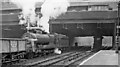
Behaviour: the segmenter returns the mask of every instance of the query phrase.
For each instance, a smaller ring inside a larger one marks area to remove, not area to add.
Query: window
[[[88,10],[91,11],[104,11],[108,10],[108,5],[97,5],[95,6],[94,4],[93,6],[89,6]]]
[[[68,11],[87,11],[88,9],[88,7],[86,6],[72,6],[68,8]]]

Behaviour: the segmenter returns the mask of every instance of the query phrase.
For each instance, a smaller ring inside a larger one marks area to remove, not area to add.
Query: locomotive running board
[[[29,30],[34,29],[41,29],[41,27],[25,27]]]
[[[30,41],[37,41],[37,39],[27,39]]]

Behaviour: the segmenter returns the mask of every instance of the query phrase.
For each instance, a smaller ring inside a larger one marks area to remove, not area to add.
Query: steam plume
[[[65,13],[66,12],[69,5],[69,2],[66,0],[46,0],[41,7],[41,12],[43,16],[41,17],[39,25],[42,25],[47,33],[48,31],[49,33],[49,24],[48,23],[50,19],[54,19],[58,17],[60,15]]]
[[[39,23],[37,23],[38,26],[41,26],[42,25],[45,30],[45,31],[49,33],[49,24],[48,23],[50,19],[54,19],[58,17],[60,15],[65,13],[66,12],[69,5],[69,2],[66,0],[46,0],[45,1],[41,7],[41,10],[42,16]],[[10,1],[12,2],[18,6],[18,7],[22,8],[22,12],[24,17],[25,17],[25,21],[26,19],[26,17],[29,16],[30,20],[31,25],[32,24],[36,24],[36,23],[35,20],[36,22],[35,13],[35,6],[36,2],[40,2],[45,0],[12,0]],[[23,22],[20,24],[24,24],[27,22]]]
[[[11,0],[11,2],[12,2],[18,6],[20,8],[22,8],[22,13],[25,18],[25,21],[28,15],[30,19],[30,21],[31,24],[35,24],[35,14],[36,16],[35,11],[35,6],[36,2],[41,2],[43,0]],[[25,24],[26,22],[22,23],[20,24]]]

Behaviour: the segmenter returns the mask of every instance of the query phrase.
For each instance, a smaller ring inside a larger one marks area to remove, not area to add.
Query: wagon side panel
[[[2,52],[2,40],[0,40],[0,55]]]
[[[25,45],[26,45],[25,41],[20,41],[18,42],[19,46],[19,51],[25,51],[26,47]]]
[[[2,53],[6,53],[10,52],[10,48],[9,50],[10,44],[8,40],[1,40],[2,42],[1,47],[2,45]]]
[[[11,52],[17,52],[18,50],[17,45],[18,45],[16,40],[11,41],[13,40],[10,41]]]

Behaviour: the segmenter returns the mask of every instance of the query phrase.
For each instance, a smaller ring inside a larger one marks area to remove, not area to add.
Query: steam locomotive
[[[34,57],[44,55],[49,53],[53,53],[56,48],[63,50],[67,47],[69,46],[69,44],[68,37],[64,35],[55,33],[51,34],[47,33],[44,31],[39,27],[29,27],[29,29],[26,27],[22,26],[19,28],[24,28],[25,32],[22,34],[16,30],[15,32],[14,30],[14,34],[7,34],[9,35],[13,35],[19,33],[21,34],[21,38],[13,38],[15,37],[9,38],[5,38],[4,35],[8,33],[6,33],[2,35],[2,38],[0,38],[0,42],[3,44],[0,44],[1,49],[0,52],[2,55],[2,63],[10,62],[15,61],[22,59],[30,59]],[[4,25],[2,25],[3,27],[3,31],[2,29],[3,33],[4,33]],[[9,32],[13,32],[11,31],[13,30],[9,31]],[[5,20],[1,21],[4,22],[4,21]],[[13,26],[8,26],[11,27]],[[14,27],[13,29],[15,29]]]

